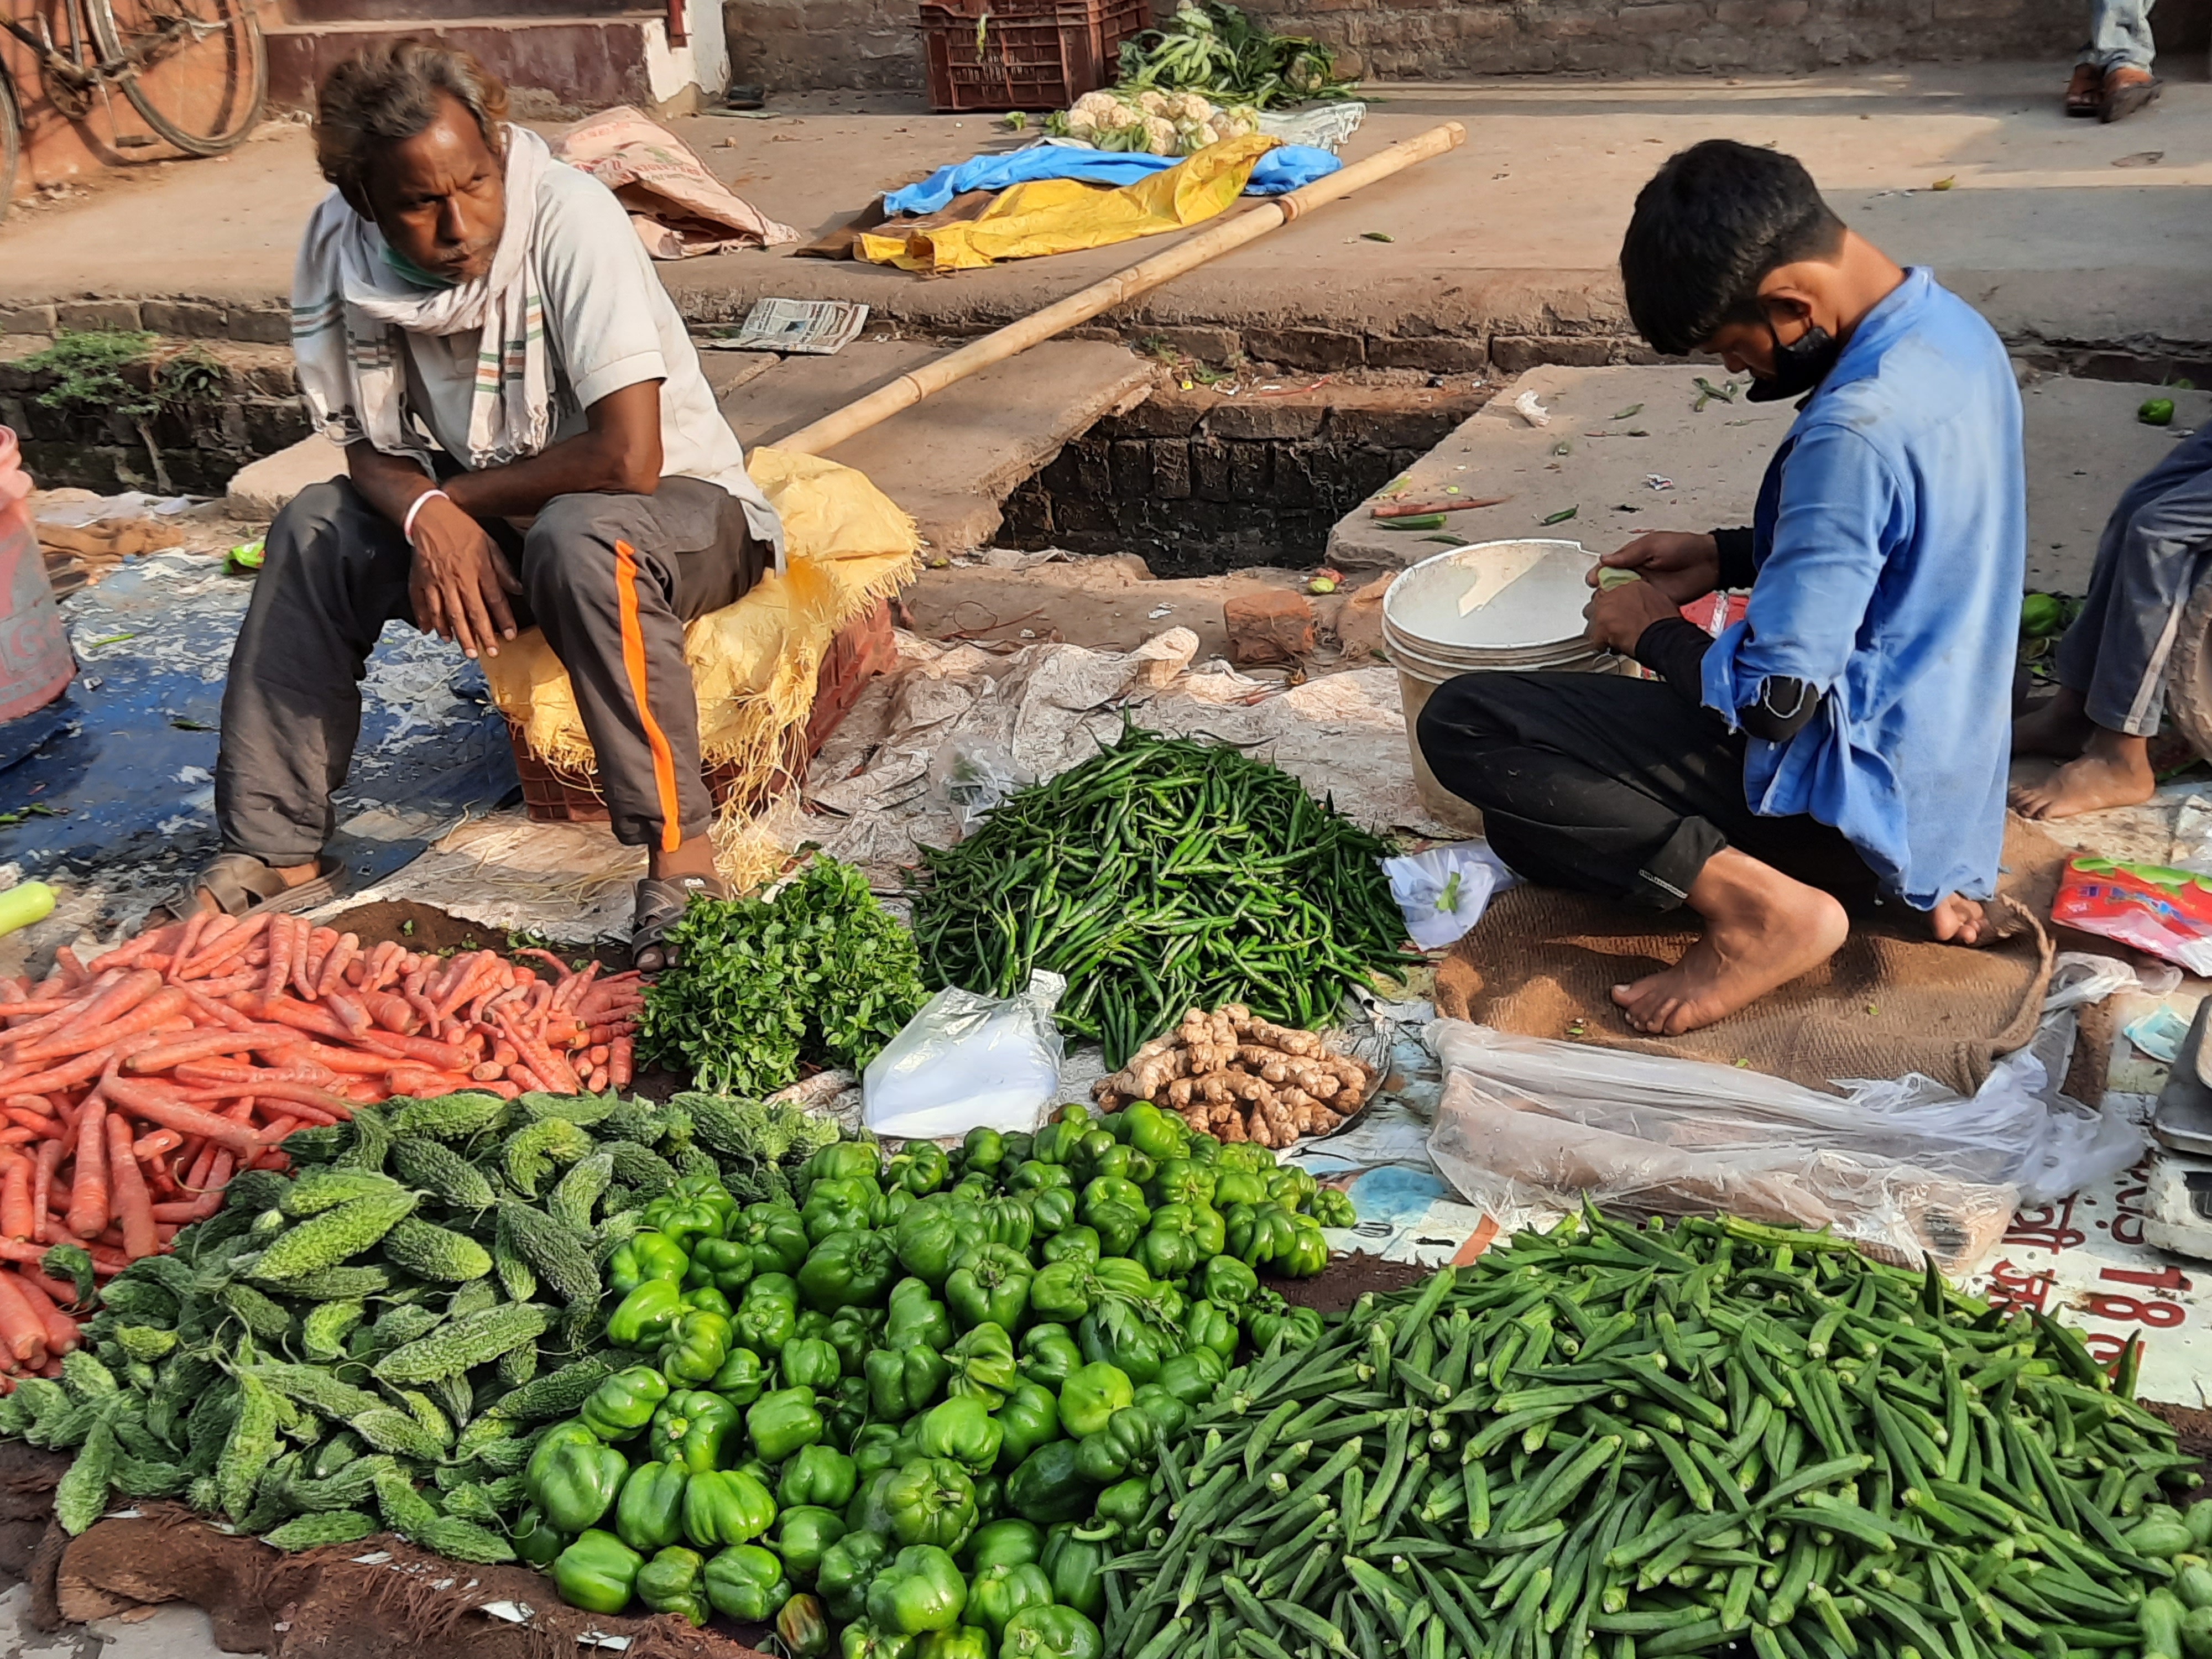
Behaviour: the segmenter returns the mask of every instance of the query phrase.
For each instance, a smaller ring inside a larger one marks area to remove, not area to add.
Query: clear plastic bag
[[[1054,1011],[1066,987],[1061,975],[1038,970],[1023,996],[1001,1000],[951,988],[934,995],[867,1066],[863,1078],[865,1123],[879,1135],[910,1139],[958,1135],[975,1127],[1033,1133],[1058,1097],[1064,1046],[1054,1023]]]
[[[1424,951],[1441,949],[1457,941],[1480,921],[1493,895],[1516,884],[1517,878],[1483,840],[1437,846],[1419,854],[1382,860],[1381,863],[1414,944]]]
[[[1973,1097],[1960,1097],[1925,1077],[1851,1083],[1839,1097],[1747,1070],[1584,1044],[1514,1036],[1458,1020],[1436,1021],[1427,1039],[1449,1071],[1429,1149],[1434,1164],[1468,1200],[1512,1226],[1589,1199],[1669,1213],[1723,1210],[1759,1219],[1824,1227],[1909,1262],[1932,1256],[1947,1273],[1967,1272],[1996,1244],[2019,1204],[2047,1202],[2129,1165],[2142,1151],[2142,1133],[2118,1112],[2091,1112],[2058,1097],[2035,1044],[2004,1058]]]
[[[1035,772],[1018,763],[1005,746],[985,738],[957,735],[943,744],[933,757],[929,767],[932,781],[959,814],[963,835],[1012,793],[1036,781]]]

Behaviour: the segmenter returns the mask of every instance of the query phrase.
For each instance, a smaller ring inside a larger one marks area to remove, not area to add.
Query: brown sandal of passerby
[[[2065,94],[2064,106],[2067,116],[2075,118],[2091,118],[2100,114],[2103,100],[2104,73],[2096,64],[2085,64],[2075,66]]]
[[[2163,84],[2148,69],[2124,64],[2106,72],[2099,117],[2106,124],[2121,120],[2148,107],[2160,98]]]

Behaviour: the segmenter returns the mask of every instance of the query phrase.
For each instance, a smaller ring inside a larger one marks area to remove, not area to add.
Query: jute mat
[[[1500,896],[1439,969],[1435,999],[1439,1012],[1518,1035],[1563,1039],[1750,1068],[1826,1091],[1838,1079],[1893,1078],[1917,1071],[1965,1095],[1978,1090],[1996,1060],[2033,1036],[2051,969],[2053,947],[2039,919],[2047,914],[2066,854],[2034,824],[2008,815],[2001,888],[2009,935],[1976,951],[1933,941],[1918,915],[1893,906],[1894,916],[1854,920],[1848,942],[1828,963],[1711,1027],[1675,1038],[1644,1037],[1627,1025],[1609,990],[1674,964],[1698,936],[1688,911],[1652,915],[1577,893],[1522,884]]]

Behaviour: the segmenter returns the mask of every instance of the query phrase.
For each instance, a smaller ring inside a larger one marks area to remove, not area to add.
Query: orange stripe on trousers
[[[672,750],[649,706],[644,647],[636,591],[638,568],[635,550],[624,540],[615,541],[619,619],[624,664],[639,716],[653,762],[654,779],[663,818],[660,850],[672,853],[680,847],[682,837],[675,767]]]

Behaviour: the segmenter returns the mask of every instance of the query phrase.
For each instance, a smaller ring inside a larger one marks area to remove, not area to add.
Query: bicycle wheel
[[[0,221],[5,218],[11,205],[20,154],[21,124],[11,83],[4,70],[0,70]]]
[[[95,38],[106,58],[125,64],[118,83],[131,103],[159,137],[188,154],[210,155],[234,148],[258,123],[265,97],[267,70],[264,44],[249,0],[86,0]]]

